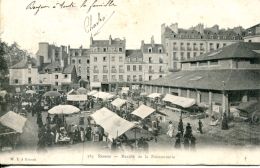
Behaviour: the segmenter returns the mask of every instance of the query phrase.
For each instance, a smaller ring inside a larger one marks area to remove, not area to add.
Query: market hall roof
[[[182,63],[189,62],[193,62],[210,60],[214,60],[229,59],[233,58],[238,59],[243,59],[241,58],[249,59],[256,58],[260,59],[260,43],[254,43],[242,42],[238,42],[219,49],[211,52],[206,53],[194,58],[188,59],[184,61],[182,61]]]
[[[231,69],[229,70],[204,70],[188,71],[184,71],[175,72],[165,77],[146,82],[144,82],[144,85],[148,85],[163,86],[170,87],[183,88],[209,90],[260,90],[260,70],[247,70]]]

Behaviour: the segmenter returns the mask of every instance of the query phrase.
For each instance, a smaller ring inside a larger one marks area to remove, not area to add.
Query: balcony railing
[[[103,73],[108,73],[108,70],[103,70]]]
[[[177,57],[173,57],[173,60],[178,61],[179,59]]]
[[[94,68],[93,73],[99,73],[99,70],[95,70]]]
[[[206,50],[202,47],[199,49],[202,51]]]
[[[124,79],[120,78],[119,79],[120,82],[124,81]]]

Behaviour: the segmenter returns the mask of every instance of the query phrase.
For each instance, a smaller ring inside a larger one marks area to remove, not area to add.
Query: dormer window
[[[162,48],[157,49],[159,50],[159,53],[162,53]]]
[[[103,48],[103,52],[106,52],[107,50],[107,48]]]
[[[152,53],[152,48],[150,48],[152,47],[148,48],[148,53]]]

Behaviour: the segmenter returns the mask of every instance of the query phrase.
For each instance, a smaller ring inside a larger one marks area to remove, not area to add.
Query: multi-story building
[[[102,90],[112,90],[116,89],[117,85],[117,83],[121,81],[125,81],[125,78],[123,69],[125,61],[125,43],[126,45],[125,39],[122,40],[117,38],[113,40],[111,36],[109,36],[109,40],[93,40],[93,37],[91,37],[90,42],[90,84],[91,88],[97,87],[101,87],[102,84]]]
[[[39,83],[38,76],[38,68],[36,64],[33,60],[29,58],[26,58],[14,65],[9,68],[9,84],[15,86],[26,85],[37,84]]]
[[[245,34],[244,41],[247,42],[260,42],[260,24],[258,24],[256,25],[251,27],[245,30]]]
[[[77,71],[78,79],[80,82],[81,87],[87,88],[89,87],[90,73],[90,53],[89,49],[86,49],[82,48],[82,46],[79,48],[73,48],[73,49],[68,46],[68,64],[73,65],[75,65],[76,71]]]
[[[145,91],[148,93],[156,92],[164,94],[171,94],[195,100],[198,105],[203,104],[207,106],[209,110],[217,113],[230,112],[230,106],[234,106],[244,102],[260,100],[260,47],[260,43],[255,43],[237,42],[239,43],[232,44],[228,46],[202,55],[188,60],[182,61],[182,70],[178,72],[175,72],[163,78],[149,81],[144,84]]]
[[[141,50],[143,54],[144,69],[144,81],[146,81],[156,79],[162,77],[166,75],[168,71],[168,65],[165,50],[162,44],[155,44],[153,36],[151,39],[151,43],[149,44],[145,44],[143,40],[141,46]]]
[[[177,23],[176,23],[169,26],[167,26],[164,24],[161,25],[161,37],[162,43],[165,48],[169,63],[169,68],[172,70],[177,70],[181,68],[181,64],[180,62],[188,59],[196,57],[207,52],[213,51],[218,49],[243,40],[243,27],[236,27],[232,29],[219,29],[218,24],[210,28],[204,28],[204,24],[199,24],[196,26],[189,29],[185,29],[179,28]]]

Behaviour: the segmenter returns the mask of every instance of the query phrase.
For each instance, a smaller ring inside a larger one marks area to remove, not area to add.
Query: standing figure
[[[196,138],[193,136],[191,136],[190,141],[190,148],[194,150],[196,145]]]
[[[192,128],[190,124],[191,123],[187,123],[185,134],[185,136],[186,134],[188,138],[190,138],[192,134]]]
[[[183,125],[182,118],[180,118],[178,126],[178,132],[179,130],[182,137],[183,135],[184,130]]]
[[[184,145],[184,149],[189,149],[190,145],[189,138],[188,134],[185,134],[184,137],[184,143],[183,141]]]
[[[229,126],[228,128],[228,120],[226,114],[227,113],[224,113],[222,121],[222,130],[228,130]]]
[[[174,129],[174,127],[171,121],[170,120],[168,127],[167,135],[172,138]]]
[[[202,129],[203,125],[200,119],[199,118],[198,126],[199,125],[198,130],[202,135],[203,133]]]

